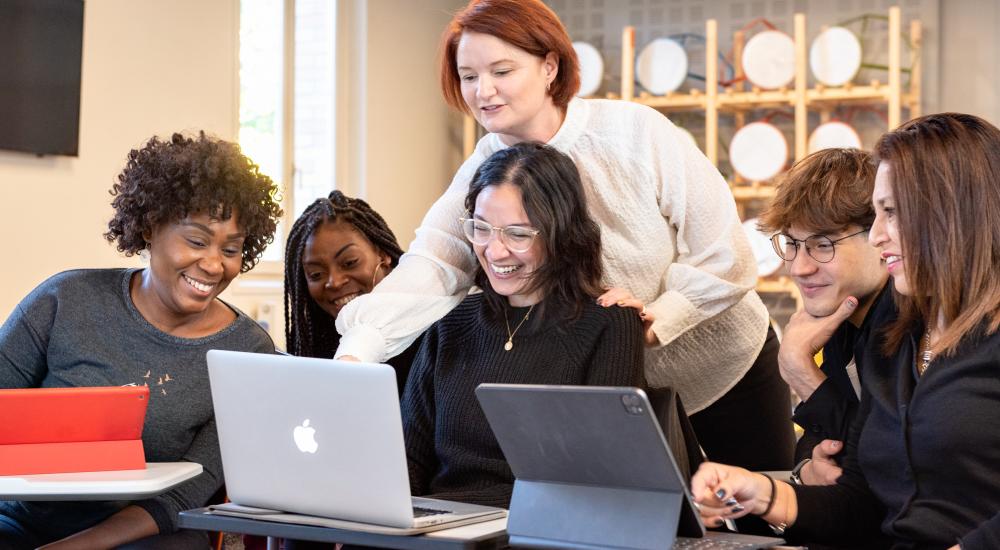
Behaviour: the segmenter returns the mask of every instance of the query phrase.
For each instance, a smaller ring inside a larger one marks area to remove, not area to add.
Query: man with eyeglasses
[[[812,485],[834,484],[841,472],[837,458],[859,405],[861,370],[854,360],[865,346],[879,345],[876,330],[896,315],[886,271],[877,249],[868,244],[867,233],[875,214],[871,202],[875,168],[869,153],[851,149],[826,149],[810,155],[793,166],[781,181],[772,204],[760,217],[760,230],[771,233],[775,252],[782,258],[801,295],[804,309],[794,314],[786,326],[779,352],[779,366],[784,379],[801,400],[792,419],[805,430],[796,447],[796,466],[792,475],[793,482]],[[823,364],[817,369],[814,357],[822,350]]]

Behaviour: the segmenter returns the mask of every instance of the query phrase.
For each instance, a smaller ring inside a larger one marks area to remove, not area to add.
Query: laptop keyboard
[[[711,538],[676,538],[673,548],[675,550],[736,550],[758,548],[756,545],[749,545],[745,542]]]
[[[414,518],[420,518],[425,517],[445,514],[449,514],[451,512],[447,510],[432,509],[414,506],[413,511]]]

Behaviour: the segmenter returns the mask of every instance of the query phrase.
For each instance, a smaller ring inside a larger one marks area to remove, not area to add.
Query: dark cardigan
[[[847,542],[876,536],[879,530],[892,539],[895,549],[946,548],[960,541],[963,550],[1000,549],[1000,333],[987,335],[981,330],[969,335],[952,357],[937,357],[919,380],[914,369],[922,327],[917,326],[892,359],[880,358],[877,345],[870,345],[866,351],[862,399],[858,415],[845,449],[844,474],[833,487],[795,487],[799,504],[798,521],[785,533],[791,538]]]

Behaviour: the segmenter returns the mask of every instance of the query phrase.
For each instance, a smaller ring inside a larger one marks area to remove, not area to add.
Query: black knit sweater
[[[428,330],[413,365],[402,402],[404,428],[412,493],[451,500],[504,507],[509,505],[514,478],[473,392],[480,383],[499,383],[628,386],[644,387],[642,324],[634,309],[587,304],[580,318],[574,321],[527,322],[514,334],[512,351],[503,350],[508,334],[502,316],[498,321],[488,310],[481,294],[468,296],[458,307]],[[523,319],[529,308],[508,308],[511,331]]]

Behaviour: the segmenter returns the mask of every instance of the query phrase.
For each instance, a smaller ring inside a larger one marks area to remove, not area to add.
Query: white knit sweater
[[[629,289],[655,317],[654,330],[662,345],[646,349],[646,375],[650,386],[673,386],[681,395],[689,412],[702,410],[730,389],[751,366],[764,343],[768,324],[767,310],[753,289],[757,277],[756,266],[738,218],[733,198],[723,178],[700,151],[663,115],[650,108],[630,102],[574,99],[568,106],[565,122],[548,144],[571,156],[580,171],[591,215],[601,227],[606,284]],[[476,261],[457,221],[465,215],[464,198],[475,169],[493,153],[505,147],[497,135],[491,133],[480,140],[474,153],[461,165],[450,186],[427,213],[410,248],[398,265],[373,291],[350,302],[337,317],[337,327],[343,336],[336,356],[353,355],[364,361],[381,361],[406,348],[414,338],[458,304],[470,289]]]

